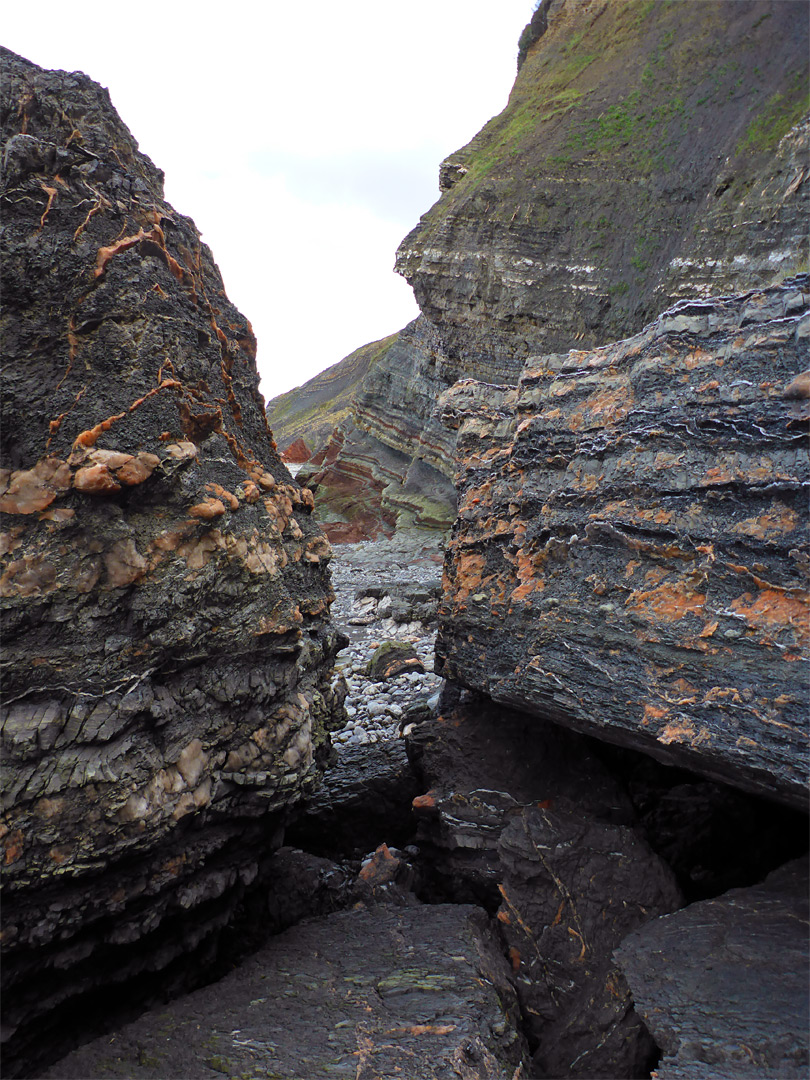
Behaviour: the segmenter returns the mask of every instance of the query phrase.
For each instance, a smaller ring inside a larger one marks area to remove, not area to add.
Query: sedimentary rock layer
[[[270,848],[288,807],[310,785],[327,750],[326,728],[341,708],[329,681],[337,637],[329,623],[328,543],[311,518],[312,498],[281,465],[263,413],[250,323],[229,303],[215,264],[192,222],[164,202],[161,172],[142,154],[103,89],[79,73],[49,72],[3,51],[3,336],[5,349],[0,486],[0,594],[4,623],[3,801],[5,1031],[15,1030],[20,1054],[31,1032],[42,1045],[43,1026],[28,1030],[25,1023],[82,992],[164,966],[188,951],[222,919],[230,891],[255,874],[258,844]]]
[[[803,0],[721,0],[711,3],[651,3],[644,0],[543,0],[522,40],[522,63],[507,106],[465,147],[449,156],[439,169],[443,194],[399,247],[396,267],[412,285],[422,313],[370,367],[353,394],[353,418],[340,414],[341,439],[318,480],[318,501],[329,515],[344,521],[350,492],[372,529],[385,508],[389,520],[404,524],[414,512],[442,527],[455,513],[447,480],[453,472],[453,443],[434,418],[435,395],[461,377],[515,385],[528,355],[607,343],[635,332],[681,297],[728,293],[766,284],[807,265],[808,8]],[[370,462],[394,458],[382,477]],[[310,384],[298,391],[305,402]]]
[[[506,109],[441,167],[445,193],[400,245],[396,267],[412,285],[423,315],[439,329],[447,351],[463,357],[469,375],[490,382],[515,382],[528,354],[597,345],[634,333],[680,296],[730,292],[772,282],[775,270],[794,267],[806,258],[806,126],[790,135],[791,127],[807,115],[808,9],[802,2],[737,2],[674,4],[596,0],[543,0],[534,20],[538,34],[524,57]]]
[[[446,394],[445,416],[459,432],[459,514],[447,552],[437,651],[440,674],[512,706],[804,808],[808,762],[806,709],[808,612],[806,542],[808,473],[806,438],[808,381],[806,375],[810,280],[806,274],[777,287],[727,298],[680,303],[635,337],[599,349],[531,357],[516,389],[463,382]]]

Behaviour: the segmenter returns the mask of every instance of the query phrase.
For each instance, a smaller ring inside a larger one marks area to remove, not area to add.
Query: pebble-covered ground
[[[338,655],[337,672],[345,677],[348,688],[346,707],[348,725],[332,734],[334,744],[366,744],[397,738],[407,722],[408,709],[438,695],[442,680],[433,673],[433,656],[436,633],[436,607],[440,588],[442,559],[441,537],[434,533],[409,533],[390,540],[335,546],[331,570],[336,599],[331,612],[334,620],[350,639],[350,644]],[[366,677],[366,668],[376,648],[387,640],[411,643],[425,670],[424,674],[412,671],[381,681]]]

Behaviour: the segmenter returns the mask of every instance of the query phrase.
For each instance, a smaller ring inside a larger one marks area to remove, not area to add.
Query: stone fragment
[[[49,506],[58,495],[70,487],[70,470],[65,462],[52,457],[44,457],[32,469],[15,471],[3,470],[5,477],[4,489],[0,497],[0,511],[11,514],[32,514]]]
[[[393,678],[406,672],[415,672],[424,673],[425,669],[414,648],[406,642],[400,642],[389,640],[381,644],[374,652],[368,663],[366,670],[366,676],[378,681],[383,681]]]
[[[86,494],[112,494],[121,490],[121,486],[105,464],[94,464],[96,465],[85,466],[77,470],[73,477],[73,486],[79,491]]]
[[[197,456],[198,452],[198,448],[193,442],[185,441],[174,443],[170,443],[166,448],[168,454],[177,461],[187,461]]]
[[[191,517],[197,518],[203,521],[208,521],[221,516],[226,513],[226,508],[220,499],[211,498],[207,498],[191,507],[188,512]]]

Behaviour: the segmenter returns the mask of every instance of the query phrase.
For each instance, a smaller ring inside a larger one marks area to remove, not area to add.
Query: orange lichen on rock
[[[743,616],[748,624],[758,629],[771,631],[781,628],[791,628],[796,634],[798,641],[804,644],[810,640],[810,598],[806,592],[799,590],[785,590],[772,587],[761,589],[756,595],[746,592],[731,602],[730,609],[739,615]]]
[[[749,517],[732,526],[730,530],[732,533],[764,539],[781,536],[798,528],[801,522],[796,511],[780,502],[774,502],[770,509],[755,517]]]
[[[675,622],[689,615],[702,615],[706,601],[706,594],[692,589],[687,579],[679,579],[674,581],[667,582],[653,589],[633,593],[627,600],[625,606],[643,617],[652,621]]]
[[[0,511],[12,514],[28,515],[44,509],[49,506],[58,495],[70,488],[70,470],[66,462],[54,457],[42,458],[32,469],[12,472],[6,471],[6,486],[0,498]]]
[[[485,560],[482,555],[472,552],[462,552],[457,559],[455,567],[455,587],[454,600],[458,603],[465,601],[471,594],[479,589],[482,583]]]
[[[213,498],[207,498],[191,507],[188,512],[190,516],[203,521],[207,521],[221,516],[226,513],[226,508],[221,500]]]

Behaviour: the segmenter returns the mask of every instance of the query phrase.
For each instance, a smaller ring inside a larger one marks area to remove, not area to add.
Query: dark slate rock
[[[505,962],[495,946],[486,916],[472,907],[444,905],[412,908],[361,908],[304,923],[272,940],[264,949],[219,983],[145,1015],[116,1034],[91,1043],[65,1058],[45,1075],[56,1080],[118,1078],[130,1080],[219,1080],[226,1077],[261,1076],[306,1080],[319,1076],[365,1080],[399,1077],[415,1080],[512,1080],[519,1072],[526,1048],[514,1027],[518,1011]]]
[[[698,902],[676,913],[650,922],[627,937],[614,954],[631,988],[639,1011],[665,1054],[655,1074],[660,1080],[725,1080],[732,1078],[787,1080],[808,1076],[808,1031],[810,1024],[808,1005],[808,865],[806,857],[773,872],[761,886],[733,890],[715,899]]]
[[[534,1050],[534,1076],[613,1077],[645,1076],[656,1053],[653,1041],[634,1011],[627,985],[610,957],[613,949],[629,931],[649,918],[680,906],[682,898],[671,870],[652,850],[638,828],[629,800],[582,736],[489,703],[473,695],[447,692],[442,714],[419,725],[409,736],[409,752],[428,790],[413,802],[420,823],[417,839],[424,859],[433,864],[435,892],[461,900],[475,899],[495,909],[515,975],[527,1035]]]
[[[401,739],[387,739],[376,743],[363,744],[353,743],[337,745],[335,763],[325,774],[320,789],[304,806],[303,811],[287,832],[287,841],[321,854],[340,852],[350,855],[361,855],[373,849],[384,839],[393,842],[404,842],[412,828],[411,802],[420,791]]]

